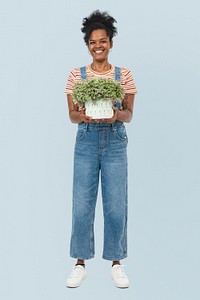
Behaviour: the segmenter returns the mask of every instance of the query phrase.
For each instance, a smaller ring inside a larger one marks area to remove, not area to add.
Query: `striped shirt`
[[[125,93],[128,94],[136,94],[137,92],[133,76],[132,75],[130,70],[122,67],[121,72],[120,83],[123,88]],[[80,68],[76,68],[72,70],[71,70],[68,78],[65,90],[66,95],[67,94],[72,94],[73,89],[76,83],[81,80],[81,77]],[[115,79],[115,69],[113,65],[112,66],[110,70],[104,73],[98,73],[92,70],[90,66],[88,66],[90,65],[86,66],[86,72],[87,78],[95,78],[93,77],[100,78],[108,78]]]

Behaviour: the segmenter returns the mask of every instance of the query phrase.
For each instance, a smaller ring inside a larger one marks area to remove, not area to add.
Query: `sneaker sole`
[[[115,286],[118,288],[124,289],[129,288],[129,285],[117,285],[113,279],[113,281]]]

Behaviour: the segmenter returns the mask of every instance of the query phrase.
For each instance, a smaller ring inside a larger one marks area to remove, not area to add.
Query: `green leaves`
[[[80,81],[76,84],[73,90],[72,95],[73,101],[75,104],[84,105],[85,102],[89,100],[95,101],[102,100],[112,100],[113,102],[117,102],[121,101],[124,97],[124,91],[119,82],[112,80],[114,79],[104,78],[91,78],[93,79],[88,79]]]

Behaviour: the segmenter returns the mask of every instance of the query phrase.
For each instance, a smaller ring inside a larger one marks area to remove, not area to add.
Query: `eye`
[[[95,44],[95,42],[93,41],[89,41],[90,46],[91,45]]]

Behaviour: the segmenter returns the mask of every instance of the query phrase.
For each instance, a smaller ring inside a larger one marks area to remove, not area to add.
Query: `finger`
[[[92,117],[90,116],[84,115],[84,118],[88,120],[92,119]]]
[[[112,106],[112,107],[114,111],[118,110],[119,109],[115,106]]]

